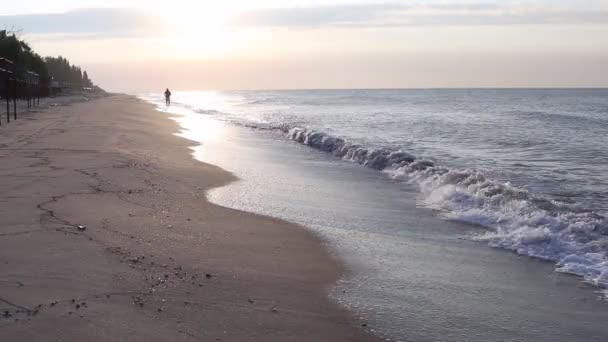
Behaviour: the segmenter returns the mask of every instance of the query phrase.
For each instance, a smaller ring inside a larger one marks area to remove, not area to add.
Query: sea
[[[328,294],[355,314],[375,334],[389,341],[608,341],[608,291],[608,89],[377,89],[365,90],[195,91],[174,91],[171,105],[166,107],[161,93],[140,93],[136,96],[156,105],[161,115],[170,115],[182,126],[181,136],[193,140],[193,157],[219,166],[236,175],[240,181],[208,192],[209,200],[220,205],[285,219],[305,226],[321,238],[350,271]]]

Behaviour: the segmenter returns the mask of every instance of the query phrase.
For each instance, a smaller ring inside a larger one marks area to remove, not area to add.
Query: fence
[[[41,98],[49,95],[49,90],[48,86],[41,85],[39,75],[30,71],[23,71],[18,74],[19,67],[9,60],[0,57],[0,97],[6,105],[6,122],[11,122],[11,107],[12,109],[12,119],[17,120],[17,101],[22,102],[27,105],[28,110],[33,107],[38,106]],[[0,114],[0,125],[2,125],[3,118]]]

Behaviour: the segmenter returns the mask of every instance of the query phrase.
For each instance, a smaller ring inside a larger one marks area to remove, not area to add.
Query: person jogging
[[[171,102],[171,91],[167,88],[165,92],[164,93],[166,101],[166,105],[169,106]]]

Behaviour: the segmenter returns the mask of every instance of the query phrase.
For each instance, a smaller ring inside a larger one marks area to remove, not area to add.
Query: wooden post
[[[12,88],[12,83],[10,79],[10,77],[8,81],[7,96],[7,123],[11,122],[10,121],[10,108],[8,104],[9,98],[13,95]]]
[[[17,88],[16,90],[17,80],[15,79],[13,79],[13,103],[14,117],[15,121],[17,117]]]
[[[6,82],[6,100],[7,118],[7,122],[10,121],[10,79],[11,78],[7,77]]]

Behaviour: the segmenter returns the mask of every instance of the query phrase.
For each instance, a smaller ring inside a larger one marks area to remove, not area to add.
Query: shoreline
[[[243,180],[209,191],[209,198],[212,202],[236,209],[276,217],[303,225],[323,238],[352,272],[335,287],[331,297],[363,317],[376,336],[421,341],[592,341],[608,335],[604,322],[608,314],[605,304],[594,290],[574,277],[554,272],[551,264],[496,248],[464,238],[471,229],[481,229],[462,222],[445,220],[432,210],[417,206],[417,190],[413,185],[403,184],[396,186],[381,173],[352,163],[338,162],[331,155],[288,140],[282,135],[218,121],[217,125],[212,123],[216,119],[193,112],[180,119],[184,136],[196,139],[204,122],[211,121],[205,127],[216,127],[221,133],[219,139],[200,139],[202,145],[194,150],[197,159],[229,170]]]
[[[280,220],[221,207],[206,201],[206,191],[235,181],[234,176],[217,167],[194,160],[187,149],[193,142],[177,136],[179,125],[146,103],[131,96],[113,95],[108,97],[25,115],[3,130],[0,153],[4,160],[1,167],[0,190],[6,202],[0,210],[4,230],[0,235],[0,256],[4,277],[0,277],[0,308],[9,314],[0,319],[0,338],[10,340],[58,340],[245,340],[375,340],[357,322],[351,314],[329,299],[328,290],[345,272],[343,264],[334,258],[319,239],[303,227]]]

